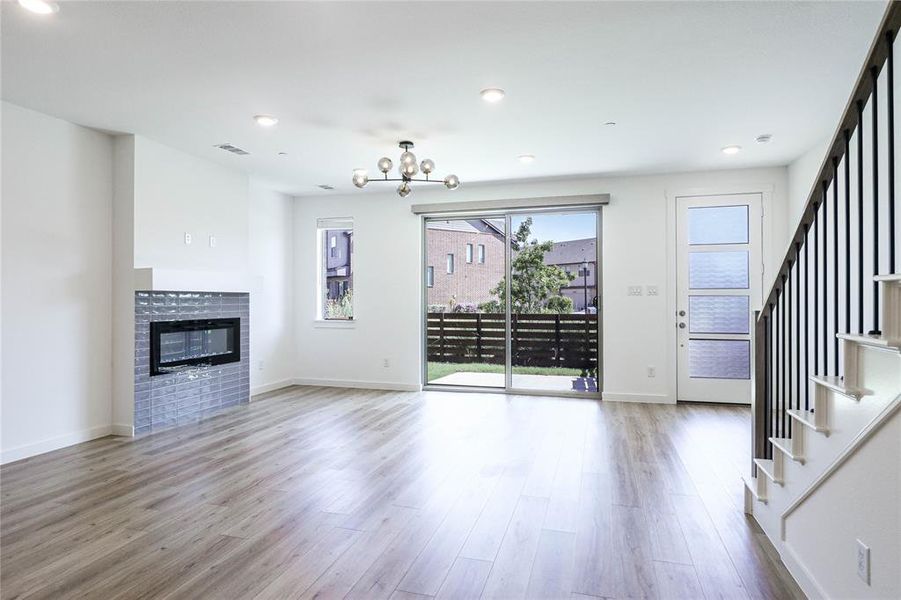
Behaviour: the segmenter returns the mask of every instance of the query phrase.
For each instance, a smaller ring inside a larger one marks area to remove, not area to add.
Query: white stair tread
[[[765,495],[758,494],[758,483],[756,477],[743,477],[742,479],[746,487],[750,492],[753,497],[757,500],[765,504],[767,503],[767,499]]]
[[[901,273],[896,274],[890,274],[880,275],[874,276],[874,280],[880,282],[901,282]]]
[[[804,425],[818,432],[828,433],[828,428],[825,426],[820,426],[816,424],[814,412],[801,409],[790,409],[786,411],[789,416]]]
[[[838,333],[837,338],[857,343],[863,345],[892,350],[901,350],[901,344],[893,342],[881,336],[876,336],[856,334],[850,334]]]
[[[802,457],[793,453],[792,448],[792,438],[784,438],[770,437],[769,440],[773,445],[773,446],[781,451],[794,461],[803,462]]]
[[[783,480],[775,478],[775,464],[773,459],[766,459],[756,458],[754,461],[758,468],[758,472],[763,472],[769,479],[775,483],[781,485]]]
[[[837,376],[822,376],[815,375],[810,376],[810,380],[819,385],[821,385],[836,392],[859,400],[862,394],[858,389],[846,386],[844,380]]]

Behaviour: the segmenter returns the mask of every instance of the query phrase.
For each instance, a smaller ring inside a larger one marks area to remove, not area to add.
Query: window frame
[[[434,287],[434,266],[427,266],[426,271],[426,288],[430,288]]]
[[[465,256],[467,264],[472,264],[474,256],[474,247],[472,243],[466,243],[466,251]]]
[[[486,249],[485,244],[477,244],[477,260],[478,264],[486,264]]]
[[[357,316],[356,303],[351,300],[351,315],[347,317],[326,316],[326,305],[329,294],[334,290],[338,290],[341,295],[353,292],[353,283],[355,266],[353,236],[354,228],[354,218],[346,218],[320,218],[316,220],[316,242],[317,246],[316,283],[313,287],[316,295],[314,322],[325,325],[341,327],[343,323],[350,327],[355,321]],[[329,259],[341,258],[343,254],[338,247],[338,238],[342,232],[347,232],[348,238],[348,250],[346,258],[346,273],[344,281],[328,281],[328,263]]]
[[[451,275],[455,273],[455,257],[454,253],[448,253],[446,256],[446,274]]]

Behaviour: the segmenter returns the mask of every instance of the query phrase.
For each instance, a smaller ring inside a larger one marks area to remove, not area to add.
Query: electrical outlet
[[[216,247],[216,238],[214,235],[210,235],[209,238],[209,247],[213,248]]]
[[[184,237],[184,243],[189,246],[192,242],[192,236],[189,232],[185,232]]]
[[[264,367],[264,362],[263,360],[259,360],[257,365],[258,371],[263,371]]]
[[[628,295],[631,296],[641,296],[642,294],[642,287],[640,286],[629,286],[628,289]]]
[[[652,366],[648,366],[647,369],[647,376],[648,378],[652,378],[656,377],[656,367]]]
[[[647,291],[647,295],[650,296],[658,296],[658,286],[654,286],[650,285],[646,287]]]
[[[858,577],[868,585],[870,584],[870,549],[858,539],[856,540],[857,546],[857,571]]]
[[[390,366],[390,362],[388,358],[384,358],[383,361],[383,367],[385,368],[389,368]]]

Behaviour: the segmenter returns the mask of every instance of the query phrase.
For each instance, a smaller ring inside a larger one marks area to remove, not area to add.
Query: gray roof
[[[545,254],[545,264],[559,265],[562,264],[573,264],[580,263],[584,261],[593,262],[597,261],[596,239],[592,238],[587,239],[564,241],[554,243],[552,250]]]

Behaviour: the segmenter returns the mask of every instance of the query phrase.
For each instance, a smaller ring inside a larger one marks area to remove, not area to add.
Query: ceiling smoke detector
[[[215,147],[226,151],[234,154],[243,156],[245,155],[249,155],[250,153],[240,148],[228,143],[223,143],[215,146]]]

